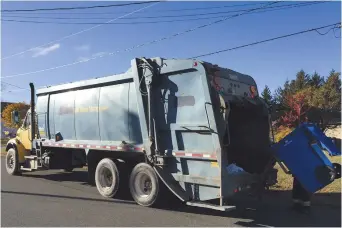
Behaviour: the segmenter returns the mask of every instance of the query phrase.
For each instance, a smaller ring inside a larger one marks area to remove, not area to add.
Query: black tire
[[[95,173],[95,183],[98,190],[100,194],[104,197],[109,198],[113,198],[117,192],[119,187],[119,173],[116,165],[111,159],[105,158],[104,157],[97,165]],[[108,178],[107,174],[111,176]]]
[[[88,170],[87,175],[88,173],[87,178],[88,184],[92,186],[96,186],[95,179],[95,175],[96,167],[95,165],[91,165],[91,167],[88,163]]]
[[[19,166],[18,155],[15,149],[14,148],[10,148],[7,152],[6,157],[6,169],[8,174],[13,175],[18,175],[20,174],[19,170]]]
[[[136,203],[142,206],[149,207],[158,205],[161,193],[162,185],[163,183],[159,181],[159,179],[156,173],[153,168],[149,165],[145,163],[138,163],[134,168],[131,173],[129,182],[129,186],[132,198],[134,199]]]

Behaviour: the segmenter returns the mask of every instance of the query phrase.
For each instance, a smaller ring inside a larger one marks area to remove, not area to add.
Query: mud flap
[[[333,182],[337,178],[340,171],[336,170],[336,165],[332,164],[323,151],[323,149],[327,151],[330,156],[334,156],[341,155],[341,151],[334,145],[333,141],[322,132],[316,125],[306,123],[301,125],[279,142],[273,145],[272,149],[279,164],[285,169],[284,164],[288,170],[302,185],[309,192],[313,193],[323,188]]]

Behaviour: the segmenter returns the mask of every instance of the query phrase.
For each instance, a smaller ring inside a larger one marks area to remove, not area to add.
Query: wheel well
[[[145,155],[142,153],[130,152],[126,152],[106,151],[98,151],[90,150],[87,155],[87,164],[95,164],[95,165],[101,160],[104,158],[108,158],[113,160],[116,163],[124,163],[137,164],[145,161]]]
[[[6,145],[6,152],[10,149],[12,148],[16,150],[17,152],[17,147],[14,143],[10,143]]]

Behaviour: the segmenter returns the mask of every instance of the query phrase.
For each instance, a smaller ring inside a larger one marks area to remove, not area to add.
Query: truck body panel
[[[218,110],[221,104],[214,101],[219,93],[227,105],[232,101],[250,97],[250,86],[256,86],[255,81],[249,76],[227,69],[221,68],[208,63],[191,60],[181,60],[154,58],[153,62],[158,69],[158,75],[154,75],[153,94],[150,102],[152,108],[148,111],[147,92],[142,88],[143,78],[139,69],[137,59],[132,60],[132,67],[124,74],[55,86],[38,90],[37,95],[38,128],[45,132],[42,146],[49,147],[55,147],[85,149],[86,153],[98,150],[145,153],[149,154],[150,141],[148,132],[149,126],[148,116],[153,112],[153,130],[156,137],[154,142],[160,156],[167,159],[167,168],[159,169],[160,176],[169,176],[167,182],[172,181],[178,183],[179,187],[190,199],[205,200],[228,197],[234,194],[234,190],[239,186],[241,181],[245,184],[249,184],[255,175],[230,176],[225,169],[229,162],[226,152],[222,145],[227,127],[227,120],[221,118]],[[56,134],[59,134],[60,140],[56,140]]]
[[[140,122],[138,117],[138,109],[136,99],[136,92],[133,83],[126,81],[126,83],[102,86],[96,87],[56,93],[49,95],[42,95],[38,94],[37,103],[37,111],[42,114],[47,108],[44,104],[41,108],[41,103],[47,104],[47,98],[49,103],[47,113],[38,118],[43,121],[38,121],[40,128],[45,130],[48,134],[43,135],[48,139],[54,139],[56,132],[60,132],[64,140],[68,141],[72,140],[108,142],[115,141],[124,141],[138,143],[142,143],[142,137],[140,127]],[[48,116],[49,124],[49,129],[46,125],[45,116]]]

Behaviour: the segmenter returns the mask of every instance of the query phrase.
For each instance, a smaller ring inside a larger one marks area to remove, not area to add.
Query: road
[[[161,209],[147,208],[137,205],[128,198],[108,200],[99,196],[95,187],[89,186],[86,182],[86,174],[84,170],[76,170],[71,175],[60,171],[42,171],[31,173],[26,173],[21,176],[10,176],[6,173],[3,156],[1,162],[1,226],[38,226],[42,227],[55,226],[153,226],[247,226],[330,226],[341,227],[341,208],[340,199],[338,194],[330,196],[336,205],[313,204],[313,215],[299,215],[288,210],[290,199],[288,193],[273,193],[261,204],[253,203],[254,207],[247,209],[241,209],[225,213],[209,210],[184,206],[179,203],[178,208]]]

